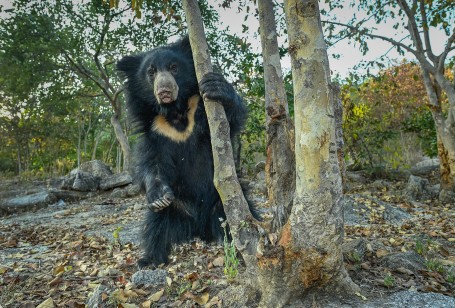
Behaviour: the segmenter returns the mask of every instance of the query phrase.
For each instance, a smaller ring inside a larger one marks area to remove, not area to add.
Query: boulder
[[[1,210],[7,213],[14,213],[19,212],[46,207],[50,204],[54,203],[58,201],[57,197],[53,194],[47,191],[42,191],[37,193],[16,197],[4,200],[0,205],[0,210]]]
[[[78,171],[80,172],[77,172],[73,183],[71,188],[74,190],[79,191],[86,192],[93,191],[97,191],[99,187],[101,179],[98,177],[93,175],[93,174],[82,171]]]
[[[103,178],[100,183],[100,188],[103,190],[109,190],[118,187],[125,186],[132,183],[132,178],[129,174],[128,172],[122,172]]]
[[[89,173],[93,175],[102,179],[103,179],[112,175],[113,173],[108,165],[107,165],[103,162],[99,160],[93,160],[91,161],[85,162],[80,165],[79,170],[85,172]]]
[[[432,197],[431,192],[429,188],[429,182],[427,179],[412,175],[411,175],[405,188],[403,194],[411,201],[418,201],[427,200],[431,198]]]

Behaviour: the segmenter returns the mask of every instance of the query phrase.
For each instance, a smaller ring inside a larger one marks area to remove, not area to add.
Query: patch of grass
[[[233,280],[238,274],[238,269],[239,261],[237,257],[237,253],[234,240],[233,238],[230,242],[227,232],[226,224],[225,221],[222,225],[225,234],[223,243],[224,251],[224,274],[228,280]]]
[[[384,282],[383,280],[384,286],[386,286],[388,288],[393,287],[395,284],[395,279],[391,273],[387,273],[385,277],[384,278]]]
[[[426,266],[428,270],[435,272],[443,273],[444,271],[444,267],[441,261],[440,261],[436,259],[430,259],[425,261],[425,266]]]

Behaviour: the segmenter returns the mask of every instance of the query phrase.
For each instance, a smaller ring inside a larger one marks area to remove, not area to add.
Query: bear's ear
[[[191,52],[191,47],[189,37],[190,36],[186,35],[179,40],[174,43],[177,48],[183,52],[191,55],[192,51]]]
[[[128,77],[136,73],[139,69],[140,65],[142,61],[142,57],[138,56],[126,56],[121,59],[121,60],[117,62],[117,70],[124,74],[124,75]]]

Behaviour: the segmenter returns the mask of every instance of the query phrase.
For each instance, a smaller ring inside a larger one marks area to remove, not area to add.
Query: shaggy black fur
[[[143,236],[144,257],[138,261],[138,266],[156,265],[167,262],[172,245],[188,241],[196,237],[206,241],[221,240],[224,235],[219,218],[225,220],[225,215],[221,201],[213,183],[213,162],[209,129],[202,99],[200,93],[223,104],[230,126],[232,138],[239,133],[245,121],[246,109],[241,98],[223,76],[217,73],[208,73],[198,86],[189,41],[186,37],[176,42],[141,54],[123,57],[117,64],[117,68],[125,78],[125,89],[129,116],[141,134],[140,141],[136,149],[136,178],[145,190],[150,210],[146,217]],[[249,207],[254,216],[258,217],[253,207]]]

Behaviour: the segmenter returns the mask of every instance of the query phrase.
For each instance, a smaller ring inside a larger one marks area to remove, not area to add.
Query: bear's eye
[[[171,64],[169,67],[170,71],[175,74],[176,72],[177,74],[178,68],[176,64],[175,64]]]
[[[157,71],[156,68],[157,67],[151,66],[148,70],[148,74],[151,76],[155,75],[156,71]]]

